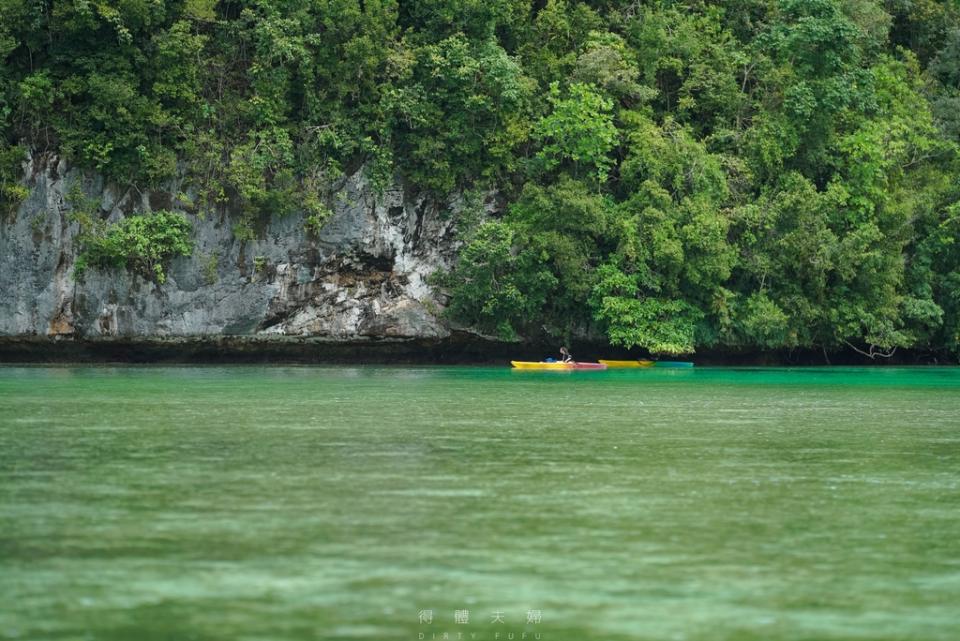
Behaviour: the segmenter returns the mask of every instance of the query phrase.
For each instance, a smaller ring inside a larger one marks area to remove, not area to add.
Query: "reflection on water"
[[[960,372],[956,369],[647,369],[598,372],[511,372],[508,368],[242,367],[0,368],[0,639],[437,639],[448,638],[585,640],[652,639],[960,639]]]

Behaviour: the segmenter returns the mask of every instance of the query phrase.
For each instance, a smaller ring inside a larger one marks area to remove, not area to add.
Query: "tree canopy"
[[[236,234],[249,238],[257,218],[306,209],[321,224],[331,179],[362,167],[376,185],[397,179],[438,199],[463,190],[497,190],[508,204],[502,217],[459,229],[463,243],[455,269],[439,278],[453,320],[505,338],[604,335],[614,344],[666,353],[688,353],[698,347],[856,349],[873,355],[904,346],[960,352],[960,6],[954,0],[536,0],[0,0],[0,208],[10,210],[26,195],[18,174],[26,151],[54,151],[116,183],[156,188],[185,171],[200,208],[222,207],[235,215]]]

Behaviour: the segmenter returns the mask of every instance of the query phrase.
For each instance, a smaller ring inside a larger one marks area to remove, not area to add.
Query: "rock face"
[[[450,331],[438,317],[441,306],[427,280],[431,273],[449,266],[455,254],[454,222],[462,205],[457,201],[441,204],[407,194],[398,186],[377,194],[358,171],[333,187],[332,215],[317,236],[307,233],[303,214],[272,218],[254,241],[237,241],[232,231],[235,220],[228,214],[186,214],[193,226],[195,248],[191,256],[175,258],[169,266],[166,283],[159,285],[125,269],[87,269],[81,282],[73,279],[79,225],[71,220],[71,191],[79,184],[87,196],[99,200],[101,216],[113,222],[133,213],[168,207],[181,185],[173,184],[164,192],[140,193],[133,189],[121,192],[97,178],[86,176],[55,158],[33,158],[26,172],[30,195],[14,215],[0,220],[0,337],[68,337],[87,340],[126,338],[241,336],[263,338],[306,336],[346,342],[376,339],[444,339]]]

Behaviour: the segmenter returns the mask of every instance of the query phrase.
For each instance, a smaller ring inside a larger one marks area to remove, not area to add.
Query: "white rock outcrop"
[[[442,306],[427,280],[434,271],[448,268],[455,256],[454,224],[459,200],[444,204],[409,195],[399,186],[377,194],[359,172],[335,184],[332,215],[317,237],[306,232],[304,215],[273,216],[253,241],[239,242],[231,231],[236,221],[228,214],[186,214],[193,226],[195,248],[191,256],[175,258],[169,266],[167,280],[161,286],[125,269],[88,269],[81,281],[73,279],[79,226],[71,220],[70,194],[76,184],[100,203],[100,214],[113,223],[132,213],[170,208],[181,185],[173,184],[164,192],[138,193],[134,188],[122,192],[53,158],[32,158],[26,172],[30,195],[15,214],[0,220],[0,337],[140,338],[223,336],[277,337],[306,336],[347,341],[381,338],[442,339],[450,332],[438,316]]]

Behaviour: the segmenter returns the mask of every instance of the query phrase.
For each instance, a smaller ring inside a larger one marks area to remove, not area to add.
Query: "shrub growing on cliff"
[[[20,173],[20,163],[24,160],[25,154],[23,147],[17,146],[4,147],[0,143],[0,214],[13,214],[28,194],[28,189],[17,181]]]
[[[187,255],[192,252],[193,245],[190,235],[193,228],[182,214],[165,211],[159,211],[152,214],[128,217],[118,223],[110,225],[82,225],[82,231],[80,235],[81,249],[74,267],[74,276],[80,279],[88,267],[105,268],[127,268],[161,285],[166,279],[165,267],[173,257]]]

